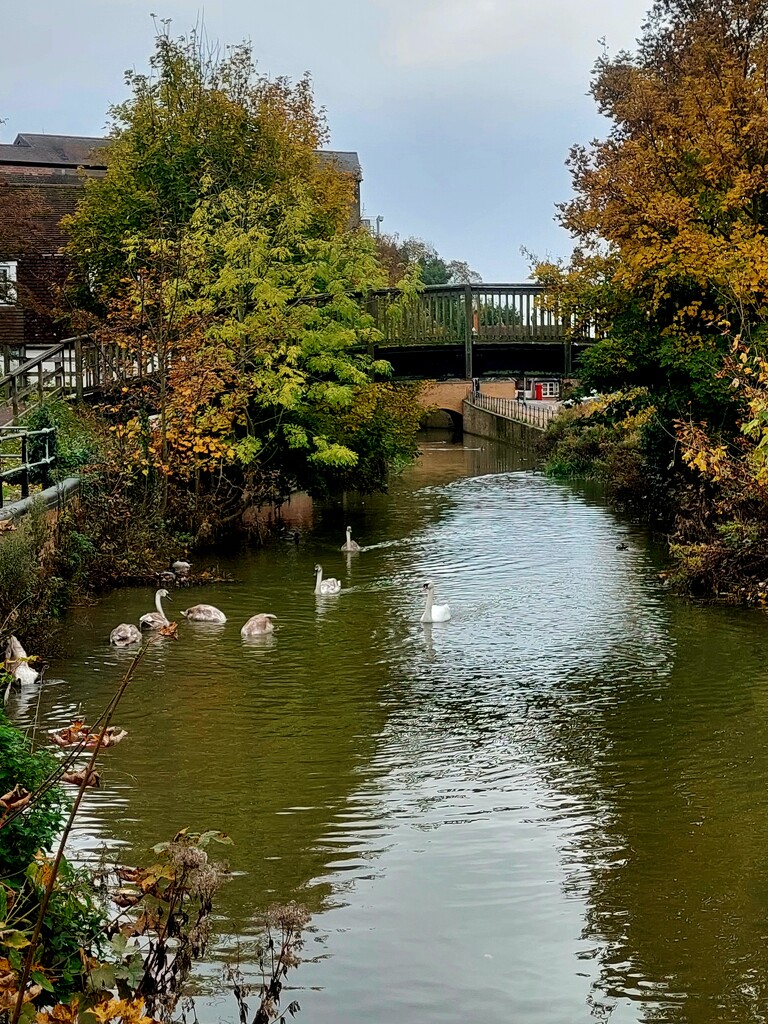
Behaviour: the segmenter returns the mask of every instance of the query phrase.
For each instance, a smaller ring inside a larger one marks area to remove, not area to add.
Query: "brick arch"
[[[459,379],[431,383],[423,392],[420,399],[421,404],[426,408],[437,408],[450,414],[456,426],[460,426],[463,418],[463,403],[470,391],[472,381]],[[514,380],[481,381],[481,393],[494,397],[515,398],[517,393],[516,384]]]

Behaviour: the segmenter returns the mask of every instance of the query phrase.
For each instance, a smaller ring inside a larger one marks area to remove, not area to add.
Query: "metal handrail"
[[[6,482],[21,475],[21,498],[29,498],[30,471],[36,468],[54,465],[56,460],[55,440],[56,428],[50,427],[31,430],[18,426],[0,427],[0,508],[4,507],[4,490]],[[45,456],[33,462],[29,462],[29,440],[36,437],[45,437]],[[2,443],[9,439],[20,442],[19,452],[2,452]],[[18,459],[19,465],[2,470],[3,460]]]
[[[507,419],[527,424],[543,431],[559,412],[559,403],[555,403],[551,406],[533,406],[524,399],[510,399],[491,396],[476,392],[470,392],[465,400],[471,405]]]

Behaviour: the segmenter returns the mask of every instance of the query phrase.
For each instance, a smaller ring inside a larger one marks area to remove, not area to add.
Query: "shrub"
[[[18,880],[38,850],[48,850],[62,823],[62,796],[56,787],[36,799],[31,805],[5,825],[0,817],[0,877],[11,881]],[[0,793],[7,793],[17,785],[31,792],[36,791],[40,784],[56,770],[57,761],[46,751],[33,751],[29,740],[17,729],[10,724],[4,711],[0,710]]]
[[[52,398],[24,415],[20,423],[32,431],[52,427],[56,428],[55,443],[56,462],[52,472],[42,468],[36,472],[38,481],[61,480],[99,458],[101,449],[98,432],[93,421],[93,415],[83,407],[76,407],[60,399]],[[30,442],[30,461],[36,461],[44,456],[45,449],[45,439],[33,438]]]

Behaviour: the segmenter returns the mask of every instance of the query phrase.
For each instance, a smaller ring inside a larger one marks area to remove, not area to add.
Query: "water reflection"
[[[104,791],[89,792],[77,840],[88,850],[106,840],[138,854],[179,827],[220,828],[233,834],[232,861],[241,872],[223,894],[220,957],[230,954],[234,934],[253,935],[256,909],[273,899],[301,898],[316,913],[307,962],[296,977],[305,1019],[435,1022],[468,1019],[536,1024],[588,1021],[741,1022],[765,1019],[768,814],[764,811],[768,669],[763,663],[765,619],[757,614],[685,607],[660,592],[655,554],[636,530],[606,510],[594,490],[564,486],[527,472],[513,452],[470,440],[465,448],[432,440],[422,461],[392,482],[390,493],[317,507],[297,500],[302,536],[223,564],[242,582],[208,588],[200,598],[227,611],[226,626],[180,623],[179,640],[154,644],[118,718],[131,737],[105,756]],[[131,656],[105,646],[110,627],[145,610],[147,594],[124,591],[72,616],[71,657],[55,666],[39,703],[42,728],[99,710]],[[454,616],[447,624],[420,624],[423,580],[432,578]],[[278,615],[276,634],[242,640],[241,623],[262,607]],[[340,596],[315,599],[312,567],[319,560],[343,582]],[[338,550],[348,523],[365,550],[348,558]],[[233,1015],[213,999],[199,1007],[203,1024]],[[36,709],[17,705],[19,719],[30,721]]]

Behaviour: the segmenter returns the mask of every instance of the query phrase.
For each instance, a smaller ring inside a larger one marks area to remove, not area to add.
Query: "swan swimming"
[[[442,622],[447,621],[451,619],[451,610],[448,604],[434,604],[435,592],[435,587],[433,582],[429,581],[424,584],[422,589],[426,596],[425,607],[420,619],[421,623]]]
[[[7,643],[5,657],[5,670],[12,675],[17,683],[24,685],[32,684],[39,678],[40,672],[27,662],[28,655],[18,639],[12,634]]]
[[[226,623],[227,619],[225,614],[220,610],[214,606],[206,604],[199,604],[181,611],[182,616],[192,621],[222,623]]]
[[[323,579],[323,571],[320,565],[316,564],[314,568],[316,575],[316,579],[314,591],[315,594],[324,596],[335,595],[341,592],[341,582],[337,579],[333,578]]]
[[[274,629],[273,620],[277,617],[270,613],[261,613],[253,616],[241,627],[241,635],[246,637],[262,635],[271,633]]]
[[[142,641],[142,635],[139,629],[133,624],[122,623],[111,631],[109,639],[110,644],[117,647],[126,647]]]
[[[361,551],[361,548],[359,544],[351,538],[352,528],[349,526],[346,527],[346,541],[341,547],[341,552],[356,553]]]
[[[142,615],[139,620],[139,624],[142,629],[153,630],[161,629],[170,624],[168,619],[163,610],[161,602],[164,599],[170,599],[170,595],[166,589],[160,589],[156,593],[155,600],[156,611]]]

